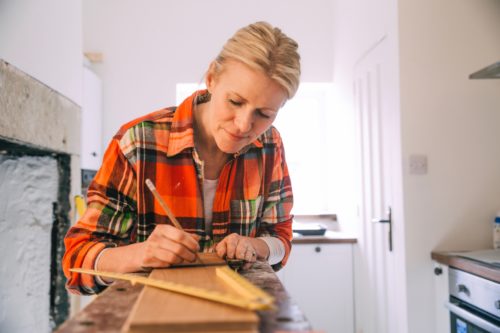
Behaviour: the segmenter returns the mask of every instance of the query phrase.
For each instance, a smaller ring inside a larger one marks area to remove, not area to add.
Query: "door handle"
[[[393,249],[392,236],[392,210],[390,206],[388,207],[387,214],[388,218],[386,219],[381,218],[377,219],[372,219],[372,222],[377,223],[385,223],[389,224],[389,233],[388,237],[389,241],[389,250],[391,253]]]

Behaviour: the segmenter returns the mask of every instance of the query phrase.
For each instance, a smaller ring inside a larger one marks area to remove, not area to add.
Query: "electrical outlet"
[[[425,155],[410,155],[409,158],[409,173],[413,175],[422,175],[427,174],[428,170],[428,163],[427,156]]]

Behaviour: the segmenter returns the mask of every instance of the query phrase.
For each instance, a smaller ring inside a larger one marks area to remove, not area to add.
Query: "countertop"
[[[431,252],[431,258],[436,261],[447,266],[456,268],[481,277],[488,279],[497,283],[500,283],[500,268],[475,260],[462,256],[460,252]],[[467,252],[463,252],[464,256]]]
[[[303,236],[294,232],[294,237],[291,244],[325,244],[346,243],[350,243],[354,244],[357,243],[357,239],[352,235],[337,231],[327,230],[324,236]]]
[[[138,284],[134,286],[125,281],[116,281],[85,308],[60,326],[55,333],[72,332],[99,332],[116,333],[120,332],[122,327],[130,313],[135,302],[144,286]],[[249,280],[276,298],[277,311],[258,311],[257,313],[260,319],[259,332],[263,333],[280,332],[311,332],[311,326],[300,309],[287,293],[276,275],[267,262],[258,262],[249,270],[240,273]]]

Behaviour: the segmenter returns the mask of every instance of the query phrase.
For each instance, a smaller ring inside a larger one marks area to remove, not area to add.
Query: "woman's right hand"
[[[199,236],[194,234],[188,233],[175,227],[170,225],[161,224],[156,226],[152,233],[145,242],[142,243],[142,251],[139,251],[139,264],[141,268],[149,268],[166,267],[183,262],[183,261],[192,262],[196,261],[196,254],[199,250],[199,243],[198,245]]]

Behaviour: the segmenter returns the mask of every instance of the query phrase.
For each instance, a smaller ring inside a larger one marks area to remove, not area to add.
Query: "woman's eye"
[[[266,118],[271,118],[269,115],[265,114],[262,110],[258,109],[257,110],[258,115],[262,117],[268,119]]]
[[[229,99],[229,101],[232,105],[237,106],[241,106],[242,104],[241,102],[233,100],[234,99]]]

